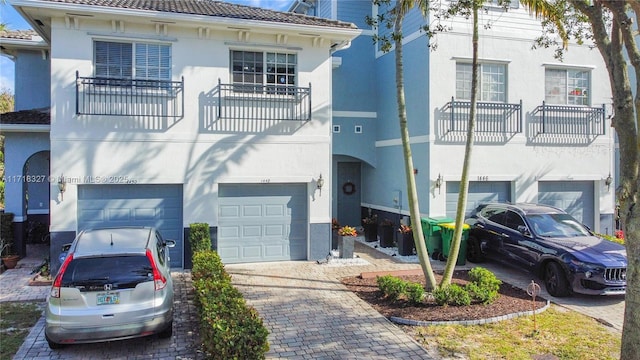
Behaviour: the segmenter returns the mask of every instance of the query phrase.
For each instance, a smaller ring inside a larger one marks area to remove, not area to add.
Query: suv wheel
[[[482,251],[481,245],[479,239],[473,237],[469,237],[468,242],[467,255],[467,259],[471,262],[476,263],[480,263],[484,261],[485,257]]]
[[[563,297],[569,295],[569,284],[567,279],[560,265],[554,262],[550,262],[545,266],[544,275],[544,280],[547,291],[550,295],[557,297]]]
[[[168,338],[172,337],[173,329],[173,321],[168,325],[169,326],[159,333],[158,332],[158,337],[161,338]]]
[[[59,343],[56,343],[50,340],[45,333],[45,338],[48,344],[49,348],[54,350],[56,349],[60,349],[64,347],[64,345]]]

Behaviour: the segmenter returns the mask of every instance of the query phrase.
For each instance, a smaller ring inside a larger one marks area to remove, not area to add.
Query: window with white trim
[[[551,104],[582,105],[588,106],[590,103],[589,93],[590,95],[590,70],[580,69],[559,69],[547,68],[545,71],[545,102]]]
[[[477,66],[479,66],[478,101],[502,102],[506,102],[506,91],[507,87],[506,80],[506,65],[497,63],[482,63]],[[472,63],[458,62],[456,65],[456,99],[461,100],[471,100]]]
[[[281,90],[286,90],[282,93],[288,93],[286,89],[295,87],[297,80],[297,55],[288,53],[240,51],[231,50],[231,76],[235,91],[242,92],[262,92],[262,89],[266,87],[267,91],[280,93]]]
[[[95,77],[131,79],[158,80],[171,80],[171,49],[170,45],[157,44],[153,43],[126,43],[102,41],[94,41],[94,53]]]

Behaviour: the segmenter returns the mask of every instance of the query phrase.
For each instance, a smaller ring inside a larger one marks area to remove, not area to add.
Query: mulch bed
[[[359,276],[342,278],[341,282],[350,290],[367,302],[385,317],[397,317],[419,321],[442,321],[465,320],[478,320],[516,313],[540,309],[546,305],[547,300],[536,296],[535,307],[531,297],[526,291],[506,283],[502,284],[499,291],[500,295],[497,300],[490,304],[472,304],[468,306],[440,306],[431,300],[427,300],[422,304],[415,306],[403,300],[393,302],[383,297],[383,293],[378,288],[375,278],[364,278]],[[469,282],[467,271],[455,271],[452,282],[463,285]],[[424,275],[403,275],[398,277],[411,282],[426,284]],[[439,284],[441,275],[436,273],[436,279]]]

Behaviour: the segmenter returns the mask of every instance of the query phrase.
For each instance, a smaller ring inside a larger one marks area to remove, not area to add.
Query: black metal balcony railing
[[[184,113],[184,78],[179,81],[153,80],[129,79],[92,77],[81,77],[76,71],[76,114],[81,115],[135,116],[146,117],[157,117],[180,118]]]
[[[545,134],[582,135],[605,135],[605,104],[600,107],[595,107],[560,105],[548,105],[543,101],[542,105],[537,107],[535,112],[539,117],[539,121],[538,134]]]
[[[223,84],[218,80],[218,118],[223,119],[252,120],[280,120],[307,121],[311,120],[311,83],[308,88],[290,86],[270,85]]]
[[[522,99],[518,104],[487,102],[477,102],[476,111],[476,119],[475,132],[480,133],[509,134],[520,133],[522,130]],[[450,117],[447,132],[466,132],[468,128],[468,123],[471,106],[471,101],[457,101],[452,97],[451,101],[448,105],[450,112]]]

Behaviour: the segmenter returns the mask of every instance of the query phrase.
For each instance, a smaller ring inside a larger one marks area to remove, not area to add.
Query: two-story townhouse
[[[170,251],[174,267],[189,266],[189,223],[204,222],[210,224],[214,246],[226,263],[322,258],[330,251],[331,201],[331,166],[332,52],[348,45],[361,32],[351,23],[207,0],[156,1],[16,0],[11,2],[49,46],[51,110],[49,202],[52,258],[55,262],[60,247],[85,228],[109,226],[157,226],[165,237],[178,240],[178,245]],[[20,212],[25,202],[7,202],[7,211]],[[7,192],[20,191],[21,184],[7,184]],[[14,161],[7,150],[7,161]]]
[[[564,209],[596,231],[612,234],[614,229],[614,133],[610,127],[612,111],[610,85],[602,56],[587,44],[570,44],[562,61],[555,58],[553,47],[533,49],[535,39],[542,34],[541,23],[515,0],[506,11],[494,1],[488,1],[480,14],[479,69],[480,73],[478,110],[471,169],[469,197],[465,208],[470,212],[478,203],[491,201],[536,202],[554,205]],[[348,48],[335,54],[342,66],[334,71],[333,87],[334,183],[334,213],[342,224],[360,225],[361,218],[372,212],[394,221],[409,214],[395,91],[395,52],[383,53],[372,41],[373,36],[389,33],[385,27],[374,29],[365,24],[365,16],[375,17],[388,10],[374,6],[368,1],[305,0],[305,6],[293,6],[292,10],[355,23],[365,31]],[[458,16],[446,21],[450,29],[429,40],[421,28],[425,23],[437,21],[432,12],[427,20],[415,8],[406,18],[403,27],[404,63],[407,111],[421,212],[424,216],[454,218],[461,178],[470,100],[472,46],[470,21]]]

